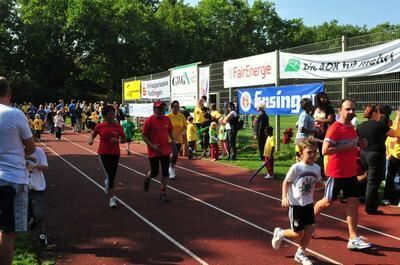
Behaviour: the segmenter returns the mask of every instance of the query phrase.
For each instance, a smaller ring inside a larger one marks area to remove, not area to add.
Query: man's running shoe
[[[176,177],[175,169],[171,167],[169,169],[169,179],[175,179]]]
[[[367,243],[363,241],[360,237],[357,237],[348,241],[347,248],[353,250],[359,250],[369,248],[373,247],[371,243]]]
[[[117,203],[115,198],[113,196],[111,199],[110,197],[109,206],[111,208],[116,208],[117,207]]]
[[[164,203],[169,202],[169,200],[167,198],[166,193],[161,193],[160,196],[160,201]]]
[[[279,249],[284,237],[283,238],[282,232],[283,230],[281,228],[277,227],[276,229],[275,227],[274,234],[272,240],[272,246],[274,250],[275,250]]]
[[[41,233],[39,236],[39,240],[42,246],[46,246],[48,243],[47,238],[47,234],[45,233]]]
[[[301,263],[303,265],[310,265],[314,264],[312,262],[303,252],[297,251],[294,258],[295,261]]]
[[[109,181],[107,177],[104,181],[105,185],[105,190],[104,188],[105,194],[108,194],[109,190]]]

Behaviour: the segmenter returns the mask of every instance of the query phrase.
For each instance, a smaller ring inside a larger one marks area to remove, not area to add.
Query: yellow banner
[[[140,99],[141,97],[141,81],[130,81],[128,82],[124,82],[124,100],[131,100]]]

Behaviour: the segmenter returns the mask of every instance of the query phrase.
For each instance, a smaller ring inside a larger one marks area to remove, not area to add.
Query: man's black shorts
[[[13,187],[9,186],[0,186],[0,231],[5,232],[14,232],[15,230],[15,226],[14,205],[14,200],[16,193],[15,189]]]
[[[326,183],[324,198],[329,199],[327,200],[333,201],[337,199],[339,194],[340,194],[340,191],[343,191],[343,199],[354,197],[358,198],[359,194],[359,189],[358,180],[356,176],[348,178],[335,178],[329,177]]]

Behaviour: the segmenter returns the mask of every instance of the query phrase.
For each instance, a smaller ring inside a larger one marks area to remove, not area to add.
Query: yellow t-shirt
[[[275,147],[275,141],[273,136],[268,136],[268,137],[265,144],[264,149],[264,153],[262,154],[266,157],[271,157],[272,149],[273,148]]]
[[[387,150],[387,154],[392,156],[398,159],[400,159],[400,138],[394,137],[387,137],[387,139],[385,143]],[[395,121],[391,128],[394,129],[397,127],[396,122],[397,121]]]
[[[43,130],[43,126],[44,122],[40,119],[36,119],[33,121],[34,129],[37,130]]]
[[[99,114],[98,116],[96,112],[94,112],[89,116],[91,117],[89,117],[91,121],[97,123],[99,120]]]
[[[25,113],[25,115],[28,111],[29,106],[28,105],[24,105],[21,107],[21,111]]]
[[[212,111],[211,114],[212,119],[217,120],[221,117],[221,115],[218,110],[214,110],[216,111]]]
[[[173,128],[172,132],[176,143],[182,143],[183,141],[183,134],[186,130],[186,121],[185,116],[181,113],[177,112],[179,113],[175,114],[171,113],[167,114],[167,117],[170,118]]]
[[[196,124],[198,123],[202,123],[204,120],[203,112],[202,112],[201,108],[197,107],[195,107],[194,112],[194,118],[193,122]]]
[[[195,126],[193,123],[189,123],[187,127],[187,141],[197,141],[197,136],[198,136],[196,127]]]
[[[28,119],[28,123],[30,128],[33,129],[34,129],[34,124],[32,119]]]

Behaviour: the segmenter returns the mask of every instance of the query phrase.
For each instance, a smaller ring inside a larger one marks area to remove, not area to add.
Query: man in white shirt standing
[[[13,260],[15,239],[15,232],[23,231],[27,231],[28,187],[29,181],[29,177],[25,162],[25,156],[31,155],[35,150],[35,145],[30,128],[23,112],[15,108],[10,107],[11,95],[11,90],[8,82],[6,78],[0,76],[0,264],[5,265],[11,265]]]

